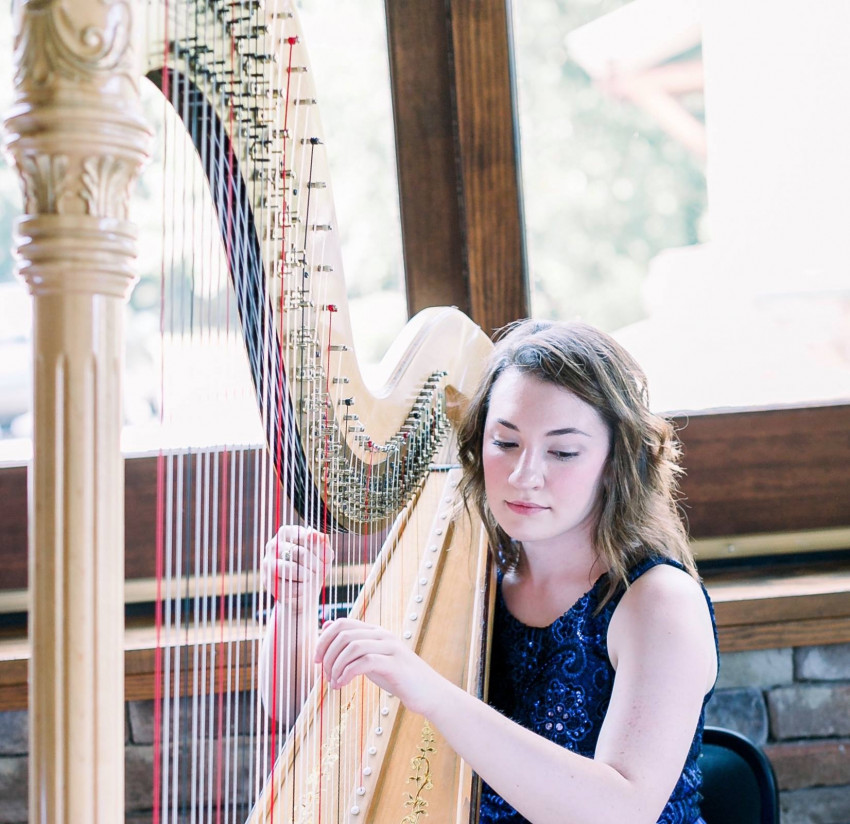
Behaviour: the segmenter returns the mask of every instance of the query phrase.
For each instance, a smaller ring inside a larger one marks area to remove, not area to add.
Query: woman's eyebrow
[[[506,420],[502,419],[496,419],[496,423],[514,431],[519,431],[518,427],[514,424]]]
[[[546,436],[558,436],[562,435],[575,434],[591,437],[588,433],[575,427],[565,427],[546,432]],[[508,429],[515,431],[519,431],[519,428],[515,424],[503,419],[496,419],[496,423],[503,426]]]

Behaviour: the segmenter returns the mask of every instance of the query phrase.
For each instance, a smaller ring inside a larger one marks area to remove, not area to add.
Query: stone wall
[[[774,766],[781,792],[782,824],[850,824],[850,644],[779,649],[723,654],[717,690],[709,705],[707,723],[737,730],[763,747]],[[126,710],[126,824],[149,822],[152,792],[152,727],[150,702],[129,702]],[[27,821],[27,715],[26,711],[0,713],[0,824],[22,824]],[[237,735],[231,751],[249,751],[253,744],[247,736]],[[245,752],[239,762],[248,765],[253,761]],[[239,779],[251,783],[254,779],[247,773]]]
[[[850,643],[826,646],[775,649],[723,654],[721,658],[721,672],[716,691],[707,710],[707,723],[736,730],[762,746],[774,766],[780,790],[782,824],[850,824]]]
[[[26,711],[0,711],[0,823],[5,824],[16,824],[27,821],[28,791],[27,777],[28,773],[27,755],[28,745],[28,715]]]
[[[185,783],[190,775],[196,776],[198,807],[206,812],[202,820],[219,821],[215,802],[216,784],[220,777],[222,783],[221,796],[230,800],[222,807],[221,822],[243,824],[250,812],[249,797],[256,784],[254,772],[257,767],[255,738],[250,732],[253,728],[250,703],[241,700],[237,712],[229,712],[230,723],[223,731],[221,748],[216,745],[217,731],[211,735],[200,733],[206,745],[191,752],[190,748],[181,746],[170,761],[179,760],[180,781]],[[152,818],[153,796],[154,731],[152,701],[130,701],[125,706],[125,824],[150,824]],[[0,824],[25,824],[27,820],[28,793],[27,782],[27,711],[22,711],[0,712]],[[182,699],[181,704],[181,718],[189,719],[192,713],[189,699]],[[181,821],[197,820],[187,814],[179,816]],[[235,793],[230,789],[234,784],[242,790]],[[226,764],[219,774],[218,763]]]

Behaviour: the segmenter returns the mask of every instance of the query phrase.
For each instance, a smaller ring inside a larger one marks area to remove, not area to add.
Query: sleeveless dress
[[[592,759],[612,691],[615,672],[608,659],[607,634],[610,620],[625,591],[622,587],[598,613],[594,614],[604,589],[605,575],[563,615],[549,626],[540,628],[526,626],[509,613],[503,598],[500,573],[498,581],[490,672],[490,704],[515,722],[581,755]],[[699,808],[701,775],[697,762],[702,748],[705,707],[714,689],[705,697],[693,740],[682,773],[657,824],[697,824],[701,821]],[[529,824],[526,820],[484,782],[480,807],[480,824]],[[653,556],[630,570],[628,577],[631,583],[657,564],[664,563],[683,569],[677,561]],[[717,636],[713,607],[703,586],[711,615],[717,649]]]

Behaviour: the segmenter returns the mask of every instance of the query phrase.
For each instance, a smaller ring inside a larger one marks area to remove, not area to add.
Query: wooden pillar
[[[447,0],[443,2],[386,2],[409,313],[431,306],[451,303],[470,315],[487,333],[530,312],[521,204],[519,159],[512,60],[510,7],[506,0]]]
[[[94,1],[18,0],[15,7],[15,99],[6,120],[7,143],[23,182],[24,214],[15,225],[19,270],[34,300],[34,453],[29,490],[30,774],[30,821],[40,824],[115,823],[124,817],[123,598],[123,469],[120,446],[124,303],[134,282],[135,230],[126,218],[130,189],[145,158],[149,134],[140,114],[132,3]]]

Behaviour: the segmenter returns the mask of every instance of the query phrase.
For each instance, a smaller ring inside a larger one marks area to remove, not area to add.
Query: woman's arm
[[[423,714],[438,728],[452,748],[487,782],[533,824],[588,824],[592,822],[656,822],[680,775],[696,727],[704,695],[710,687],[716,665],[712,630],[707,605],[698,584],[679,570],[661,567],[647,572],[628,590],[614,614],[609,633],[609,649],[617,671],[613,694],[594,760],[574,754],[513,722],[437,674],[399,640],[383,630],[347,620],[332,623],[321,635],[316,653],[332,686],[341,686],[361,673],[399,697],[410,710]]]
[[[318,632],[320,595],[326,571],[334,556],[326,536],[309,528],[285,525],[267,544],[263,560],[264,584],[276,599],[261,646],[259,665],[259,683],[263,704],[273,719],[281,721],[287,730],[294,723],[303,701],[315,680],[316,670],[314,658]]]

